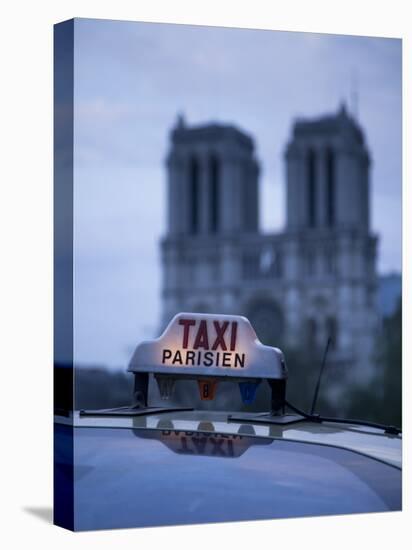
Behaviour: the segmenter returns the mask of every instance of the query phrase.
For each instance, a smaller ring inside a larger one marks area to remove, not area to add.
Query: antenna
[[[176,127],[179,129],[183,129],[186,125],[185,117],[183,111],[179,111],[177,115],[176,123]]]
[[[320,384],[323,373],[325,367],[327,354],[331,343],[331,338],[329,335],[327,342],[323,356],[321,367],[319,374],[319,375],[316,386],[314,395],[310,412],[310,415],[313,415],[315,410],[317,400],[320,386]]]

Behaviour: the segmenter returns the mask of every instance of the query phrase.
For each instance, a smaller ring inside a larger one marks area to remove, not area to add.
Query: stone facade
[[[376,260],[377,238],[370,230],[370,190],[369,175],[370,159],[362,130],[342,105],[338,113],[313,120],[296,120],[285,154],[287,180],[286,225],[282,233],[264,234],[259,229],[258,179],[259,170],[252,138],[235,127],[217,124],[188,128],[181,117],[171,134],[171,146],[167,161],[168,183],[168,212],[167,233],[161,243],[163,271],[163,326],[179,311],[188,311],[242,314],[249,318],[262,342],[288,349],[317,349],[325,346],[328,336],[333,339],[329,360],[343,372],[350,368],[352,380],[365,384],[373,378],[375,365],[374,355],[378,317],[376,299]]]

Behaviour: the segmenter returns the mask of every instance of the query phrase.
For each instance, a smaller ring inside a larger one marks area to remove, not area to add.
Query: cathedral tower
[[[288,146],[286,155],[287,169],[287,230],[297,230],[342,229],[368,233],[369,227],[369,155],[365,145],[363,133],[356,123],[347,113],[343,104],[338,114],[311,121],[296,121],[292,139]]]
[[[254,158],[253,143],[250,137],[234,127],[212,124],[205,126],[188,128],[180,116],[177,126],[172,130],[170,151],[167,159],[168,173],[168,235],[185,235],[194,238],[209,235],[232,234],[238,232],[256,232],[258,228],[258,206],[257,183],[258,167]]]
[[[337,114],[310,120],[298,120],[294,126],[291,139],[286,150],[287,196],[287,217],[286,232],[289,236],[290,244],[288,259],[292,268],[289,272],[291,287],[296,289],[296,306],[303,315],[303,332],[306,336],[306,342],[319,346],[326,343],[328,336],[332,338],[334,359],[342,365],[358,365],[354,370],[354,377],[367,380],[373,373],[377,317],[376,310],[376,249],[377,239],[370,231],[370,208],[369,173],[370,159],[362,130],[342,105]]]
[[[239,263],[238,244],[240,235],[258,234],[258,166],[255,158],[253,141],[247,134],[232,126],[213,124],[187,127],[181,116],[172,130],[170,148],[167,160],[168,217],[167,234],[162,244],[163,256],[163,300],[164,304],[163,325],[167,322],[173,314],[179,311],[212,311],[217,308],[222,312],[232,313],[239,276]]]

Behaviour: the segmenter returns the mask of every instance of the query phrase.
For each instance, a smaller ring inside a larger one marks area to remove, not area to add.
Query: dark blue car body
[[[56,507],[61,517],[55,517],[55,523],[67,525],[71,520],[73,530],[86,530],[296,517],[400,510],[402,505],[401,468],[401,437],[368,427],[316,424],[303,420],[276,426],[247,422],[228,422],[228,413],[199,411],[160,414],[144,418],[81,418],[77,413],[71,418],[55,417],[55,481],[65,505]]]

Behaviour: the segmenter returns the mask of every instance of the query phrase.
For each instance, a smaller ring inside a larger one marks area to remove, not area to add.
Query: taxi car
[[[55,523],[76,530],[86,530],[296,517],[400,510],[402,506],[401,433],[397,428],[353,420],[326,418],[299,410],[286,400],[287,367],[282,351],[259,342],[249,320],[240,316],[182,313],[174,317],[159,339],[138,344],[128,368],[135,378],[132,404],[120,408],[90,411],[86,410],[55,416]],[[220,381],[229,381],[238,384],[243,403],[251,403],[260,384],[269,383],[271,398],[267,412],[252,413],[220,410],[197,410],[188,406],[153,406],[148,403],[149,380],[156,381],[162,398],[169,399],[176,385],[183,380],[195,380],[202,400],[214,401]]]

